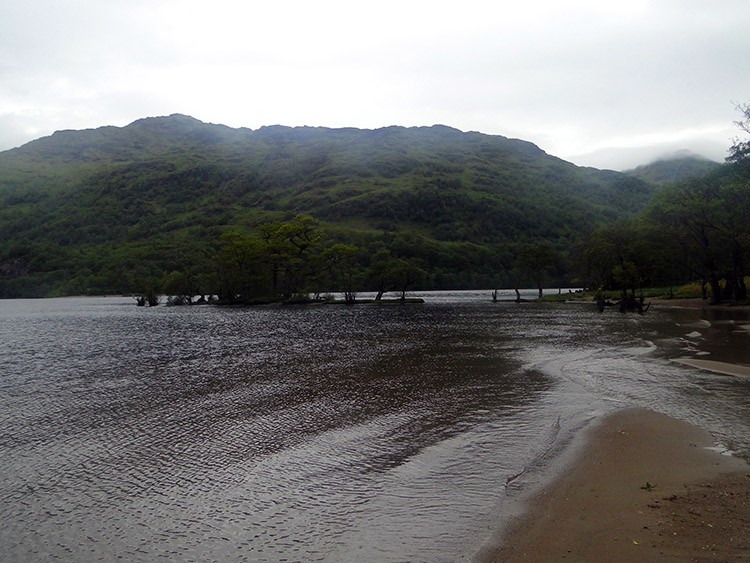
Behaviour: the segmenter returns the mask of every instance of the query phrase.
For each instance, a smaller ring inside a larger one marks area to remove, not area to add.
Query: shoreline
[[[685,308],[702,309],[725,310],[750,311],[750,305],[742,304],[735,304],[728,302],[724,302],[717,304],[711,304],[710,301],[699,298],[676,298],[672,299],[666,298],[652,298],[647,300],[656,305],[662,305]]]
[[[655,297],[651,298],[645,298],[644,303],[645,305],[649,304],[677,308],[698,309],[717,310],[740,311],[750,311],[750,305],[746,304],[736,304],[729,302],[724,302],[717,304],[711,304],[710,301],[699,298],[678,298]],[[573,297],[562,302],[570,304],[596,305],[596,302],[589,297]]]
[[[623,561],[750,561],[750,465],[742,459],[721,454],[712,448],[714,441],[709,433],[695,426],[647,409],[629,408],[606,415],[585,431],[581,447],[575,449],[571,463],[549,482],[526,498],[517,499],[514,512],[518,515],[480,553],[477,560],[486,563],[541,562],[563,560],[580,562]]]
[[[750,376],[750,366],[713,360],[700,359],[694,358],[676,358],[671,361],[707,371],[719,374],[745,378]]]

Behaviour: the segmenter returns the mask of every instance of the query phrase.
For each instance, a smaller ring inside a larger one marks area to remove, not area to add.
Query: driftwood
[[[633,293],[627,295],[627,292],[623,291],[622,299],[618,302],[620,313],[635,312],[642,315],[649,310],[651,303],[649,302],[644,308],[644,297],[642,294],[637,299]]]
[[[612,307],[616,305],[616,304],[604,298],[604,297],[601,293],[597,293],[596,298],[597,305],[599,312],[603,312],[606,307]]]
[[[160,297],[152,293],[147,294],[134,296],[137,305],[140,307],[147,305],[151,307],[152,306],[157,306],[160,302]]]
[[[514,302],[519,303],[526,302],[530,301],[521,297],[519,289],[515,287],[516,299],[499,299],[499,290],[497,289],[493,290],[491,295],[493,303],[500,302]]]
[[[641,315],[646,313],[650,309],[651,303],[644,303],[645,299],[642,294],[638,297],[635,296],[634,292],[629,294],[626,290],[622,290],[622,295],[620,300],[614,303],[606,299],[602,293],[597,293],[595,298],[599,312],[603,312],[608,307],[617,307],[621,313],[636,312]]]

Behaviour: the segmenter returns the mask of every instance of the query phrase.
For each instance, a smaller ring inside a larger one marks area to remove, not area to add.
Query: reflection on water
[[[643,317],[598,313],[590,306],[490,303],[489,292],[426,293],[424,305],[227,308],[207,307],[142,309],[126,299],[77,299],[1,302],[0,331],[4,347],[0,360],[0,553],[6,561],[54,557],[78,560],[110,559],[235,560],[405,560],[450,561],[471,555],[501,516],[507,481],[522,472],[513,486],[532,486],[534,467],[563,447],[574,431],[593,416],[624,405],[647,406],[704,426],[731,448],[749,448],[750,397],[748,380],[709,373],[670,362],[672,358],[690,355],[749,364],[747,316],[661,308]]]

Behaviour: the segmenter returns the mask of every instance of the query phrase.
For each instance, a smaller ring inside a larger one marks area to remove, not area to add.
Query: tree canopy
[[[230,302],[293,298],[299,294],[341,291],[349,301],[367,289],[381,295],[411,289],[492,288],[573,284],[591,287],[625,287],[631,294],[645,284],[674,284],[698,279],[716,299],[746,296],[748,203],[747,140],[736,140],[728,163],[702,176],[657,185],[617,172],[580,168],[550,156],[530,143],[442,127],[416,128],[392,127],[376,130],[271,127],[253,131],[208,125],[184,116],[142,120],[127,127],[59,133],[0,155],[0,297],[117,293],[166,293],[185,303],[212,294]],[[740,131],[748,132],[748,106],[741,106]]]

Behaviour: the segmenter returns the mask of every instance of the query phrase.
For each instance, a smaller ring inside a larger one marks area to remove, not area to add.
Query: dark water
[[[285,561],[452,561],[471,558],[502,520],[510,489],[533,487],[547,465],[586,422],[612,409],[632,405],[646,406],[705,427],[728,449],[750,449],[750,379],[708,373],[670,361],[680,356],[750,363],[750,321],[744,313],[657,308],[644,317],[600,314],[591,306],[489,303],[489,292],[426,293],[426,304],[407,306],[338,306],[232,309],[209,307],[143,309],[124,298],[0,301],[0,557],[3,561],[62,560]]]

